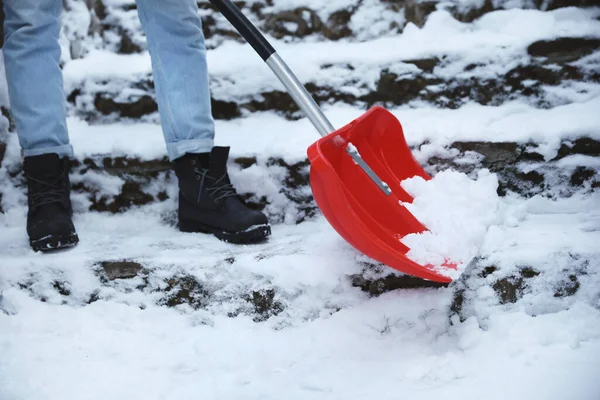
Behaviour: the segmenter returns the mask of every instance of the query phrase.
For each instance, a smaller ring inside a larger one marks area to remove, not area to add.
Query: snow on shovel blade
[[[429,280],[440,282],[452,282],[451,278],[444,273],[445,268],[456,270],[456,264],[448,261],[440,266],[418,264],[405,255],[410,249],[400,241],[407,234],[426,232],[427,228],[410,213],[400,202],[410,203],[414,199],[399,185],[404,179],[419,176],[426,180],[431,179],[414,158],[405,140],[401,125],[395,116],[383,108],[375,106],[360,117],[317,141],[308,148],[308,156],[311,163],[310,180],[315,201],[333,228],[350,244],[360,252],[401,272]],[[355,147],[364,161],[391,188],[392,194],[387,195],[363,172],[345,150],[348,145]]]

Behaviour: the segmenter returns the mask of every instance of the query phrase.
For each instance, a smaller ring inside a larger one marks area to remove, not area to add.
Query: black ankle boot
[[[249,209],[232,185],[226,170],[226,165],[229,153],[229,147],[213,147],[211,152],[209,166],[203,159],[206,155],[187,154],[175,161],[175,169],[179,182],[179,227],[182,232],[200,232],[211,233],[223,241],[239,244],[262,241],[272,233],[266,215],[259,211]]]
[[[60,249],[76,245],[79,240],[72,221],[72,207],[70,199],[69,161],[66,157],[61,159],[57,154],[52,153],[36,156],[25,157],[24,170],[28,188],[28,204],[27,231],[32,249],[36,251],[47,251]]]

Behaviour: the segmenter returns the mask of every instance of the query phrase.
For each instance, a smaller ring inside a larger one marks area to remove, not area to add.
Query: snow
[[[355,80],[353,87],[373,86],[382,66],[397,68],[402,61],[444,55],[453,62],[436,70],[440,77],[462,76],[466,74],[482,78],[507,71],[527,61],[526,48],[531,42],[564,36],[583,37],[600,37],[600,10],[560,10],[544,13],[532,10],[514,9],[487,14],[472,25],[456,21],[447,11],[439,10],[430,15],[422,30],[411,24],[407,25],[402,35],[385,36],[362,42],[339,41],[332,47],[329,42],[309,42],[291,43],[266,37],[302,82],[312,81],[320,85],[339,85],[341,80]],[[281,84],[248,44],[228,41],[218,47],[207,51],[207,60],[211,78],[211,87],[215,97],[221,99],[242,96],[252,96],[267,90],[285,90]],[[150,73],[151,65],[148,53],[129,55],[117,55],[104,50],[92,50],[85,58],[74,60],[65,66],[65,85],[69,93],[84,80],[120,79]],[[337,68],[321,68],[324,64],[351,65],[355,69],[351,72]],[[486,67],[464,72],[464,67],[475,62],[484,62]]]
[[[489,227],[503,224],[502,217],[503,212],[497,192],[498,182],[497,177],[486,170],[480,170],[476,180],[472,180],[465,174],[450,170],[446,170],[435,175],[432,180],[426,181],[420,177],[409,178],[401,182],[401,186],[415,199],[412,203],[401,202],[413,215],[427,227],[428,231],[404,236],[401,241],[411,249],[407,254],[410,259],[422,265],[434,265],[442,274],[454,279],[458,278],[464,271],[468,264],[478,255]],[[457,269],[442,267],[445,262],[457,265]]]
[[[71,81],[78,82],[86,78],[104,79],[111,78],[130,78],[142,74],[151,72],[151,65],[149,56],[147,52],[138,54],[124,55],[120,55],[109,51],[99,50],[90,52],[85,58],[72,61],[65,66],[64,71],[65,78]]]
[[[471,103],[456,110],[437,109],[433,110],[424,108],[411,110],[399,110],[394,113],[401,122],[405,131],[409,145],[420,143],[427,140],[438,146],[448,144],[456,140],[468,141],[473,140],[485,140],[495,142],[507,142],[514,141],[520,143],[532,142],[540,144],[537,150],[547,161],[556,156],[561,141],[581,137],[599,138],[597,127],[600,123],[600,115],[594,111],[600,108],[600,98],[596,97],[583,102],[567,104],[548,109],[538,109],[519,101],[506,103],[500,106],[483,106]]]
[[[166,397],[251,398],[333,398],[342,397],[395,399],[400,393],[425,399],[486,397],[491,399],[516,398],[556,399],[570,397],[593,400],[600,390],[595,373],[600,365],[596,356],[600,350],[600,318],[596,309],[580,304],[561,312],[531,318],[522,311],[494,314],[485,330],[473,319],[449,327],[445,311],[451,298],[442,290],[422,290],[391,293],[375,299],[365,300],[328,318],[321,318],[289,328],[275,330],[267,324],[257,324],[240,317],[234,319],[197,312],[184,314],[150,304],[143,310],[133,304],[113,301],[99,301],[83,308],[38,302],[16,289],[10,289],[4,293],[19,313],[13,316],[0,315],[0,346],[5,361],[0,364],[0,394],[4,398],[135,398],[158,399]],[[36,377],[34,385],[22,385],[31,377]]]
[[[388,109],[401,122],[406,140],[409,146],[419,145],[427,141],[438,149],[458,140],[467,141],[479,140],[497,142],[513,141],[521,143],[533,142],[539,145],[538,151],[548,160],[555,157],[562,141],[585,136],[600,140],[600,131],[596,130],[600,123],[600,96],[579,103],[572,103],[548,109],[539,109],[520,101],[506,103],[500,106],[487,106],[471,103],[454,110],[425,107],[420,108],[397,107]],[[271,113],[256,112],[242,119],[216,121],[216,144],[232,144],[232,155],[258,155],[262,157],[280,156],[292,163],[306,158],[306,149],[321,137],[307,118],[296,121],[285,120]],[[73,116],[68,121],[73,145],[77,154],[83,156],[101,153],[128,154],[150,159],[166,154],[163,137],[159,125],[151,123],[92,125]],[[324,106],[324,113],[336,128],[340,128],[363,114],[365,110],[345,105]]]
[[[399,289],[373,296],[357,287],[353,279],[407,278],[400,273],[377,264],[348,245],[319,213],[297,225],[297,209],[280,187],[288,170],[268,161],[279,157],[289,164],[306,161],[306,148],[320,137],[308,119],[288,120],[272,112],[253,112],[232,120],[216,120],[216,145],[232,145],[231,157],[257,157],[257,163],[247,168],[231,164],[232,179],[239,191],[269,198],[266,212],[283,215],[273,226],[273,236],[263,245],[233,246],[206,235],[181,233],[176,229],[176,182],[162,174],[149,186],[152,192],[167,191],[170,199],[114,214],[89,210],[90,200],[84,193],[73,193],[74,219],[82,242],[70,251],[44,255],[30,251],[25,230],[26,196],[21,180],[14,176],[22,158],[15,134],[10,134],[0,174],[3,183],[0,219],[0,400],[125,399],[205,398],[212,399],[475,399],[597,400],[600,396],[600,248],[600,194],[585,187],[567,197],[548,192],[529,197],[514,194],[498,197],[498,175],[483,169],[469,175],[449,168],[435,174],[430,182],[415,177],[401,183],[416,199],[407,206],[431,231],[427,234],[404,237],[412,258],[423,261],[460,260],[451,285],[434,288]],[[357,96],[371,91],[384,67],[400,75],[417,73],[419,69],[405,60],[446,55],[435,69],[436,76],[486,79],[530,62],[525,49],[533,42],[564,36],[600,38],[600,9],[571,7],[545,12],[517,9],[529,2],[493,1],[500,9],[469,24],[457,21],[442,7],[430,15],[423,29],[408,23],[402,34],[390,33],[388,23],[402,19],[375,1],[287,0],[265,7],[265,13],[309,5],[323,18],[338,9],[361,6],[350,23],[358,36],[338,41],[271,40],[302,81],[338,87]],[[600,91],[596,82],[565,83],[543,89],[554,98],[549,107],[539,108],[519,98],[493,107],[470,102],[454,110],[422,103],[388,108],[401,121],[406,139],[418,161],[424,164],[432,157],[455,157],[458,151],[447,146],[456,141],[516,142],[533,146],[546,162],[555,158],[562,143],[585,137],[600,140]],[[67,122],[77,158],[126,156],[155,161],[167,155],[159,124],[146,121],[95,124],[71,114]],[[149,54],[117,55],[95,42],[85,42],[83,58],[63,57],[66,90],[104,88],[122,97],[134,95],[128,83],[147,78],[151,72]],[[208,50],[211,87],[216,98],[232,101],[282,87],[248,45],[227,40]],[[125,180],[103,172],[91,171],[72,180],[92,189],[98,197],[118,195]],[[186,278],[198,284],[199,308],[187,303],[167,307],[170,282]],[[101,262],[131,260],[144,266],[140,275],[130,279],[106,280]],[[255,320],[257,313],[247,295],[272,290],[281,309],[264,320]],[[359,105],[325,104],[326,115],[338,129],[366,111]],[[103,0],[112,18],[139,36],[135,13],[118,8],[135,3],[131,0]],[[552,164],[567,174],[582,166],[599,172],[598,156],[575,153]],[[86,31],[89,19],[77,19],[75,12],[84,13],[80,1],[66,20],[74,24],[64,34],[74,38]],[[499,300],[503,282],[522,282],[520,297],[513,302]],[[483,156],[469,151],[455,164],[468,167],[481,161]],[[593,70],[597,52],[574,63]],[[8,104],[5,86],[0,84],[0,103]],[[460,1],[465,8],[481,5],[481,1]],[[543,162],[518,167],[534,172]],[[570,295],[559,294],[574,283],[578,288]],[[464,71],[473,62],[479,67]]]

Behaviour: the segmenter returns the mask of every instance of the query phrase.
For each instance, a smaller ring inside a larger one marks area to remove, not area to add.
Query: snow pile
[[[401,182],[402,187],[415,198],[412,203],[401,202],[407,209],[429,229],[429,231],[405,236],[401,241],[411,249],[406,255],[412,260],[423,265],[431,264],[437,267],[444,274],[455,280],[461,274],[472,259],[477,256],[480,248],[484,241],[487,230],[491,225],[501,223],[501,203],[497,193],[498,181],[496,175],[486,170],[480,170],[476,180],[471,180],[466,174],[448,170],[436,174],[432,179],[427,181],[420,177],[409,178]],[[457,264],[457,270],[441,267],[444,262]]]

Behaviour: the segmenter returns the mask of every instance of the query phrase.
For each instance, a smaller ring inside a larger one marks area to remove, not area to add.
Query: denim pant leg
[[[62,8],[62,0],[3,0],[5,14],[3,51],[9,98],[16,125],[19,141],[25,157],[48,153],[56,153],[60,156],[73,156],[73,149],[69,142],[66,119],[66,104],[60,60],[61,51],[58,41],[60,29],[60,15]]]
[[[214,121],[212,116],[205,43],[196,0],[136,0],[140,20],[147,38],[149,51],[152,62],[153,74],[162,128],[166,143],[169,159],[173,160],[187,153],[210,152],[214,143]]]

